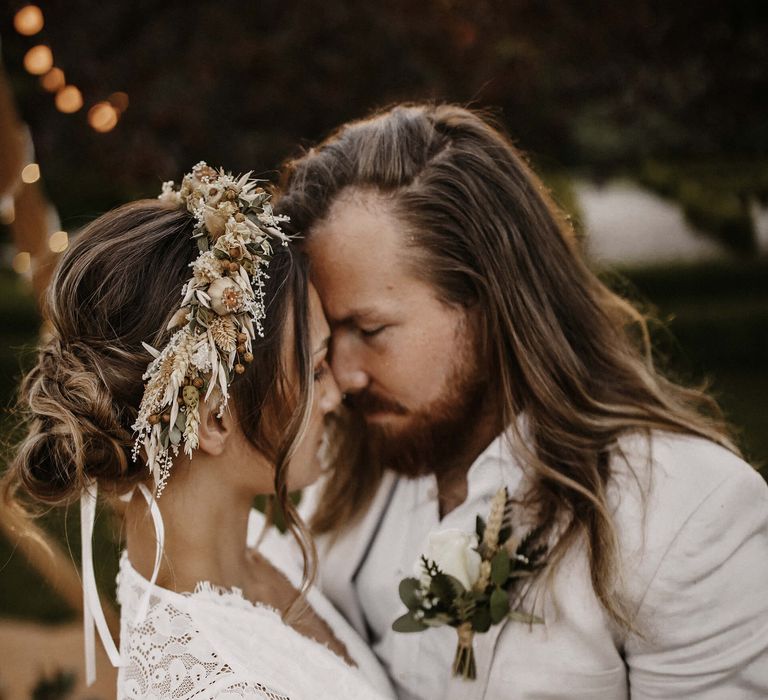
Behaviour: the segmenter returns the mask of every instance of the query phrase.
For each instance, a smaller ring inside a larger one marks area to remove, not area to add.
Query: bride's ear
[[[231,405],[224,409],[222,416],[218,417],[218,406],[211,405],[207,402],[201,402],[199,406],[199,424],[198,437],[199,441],[198,448],[209,455],[216,456],[220,455],[224,452],[227,442],[231,437],[236,427],[236,420]]]

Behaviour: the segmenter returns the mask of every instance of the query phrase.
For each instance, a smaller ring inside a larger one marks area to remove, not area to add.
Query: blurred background
[[[768,4],[760,2],[609,0],[556,1],[422,0],[375,2],[332,0],[198,1],[160,0],[60,1],[32,4],[9,2],[0,9],[0,373],[3,442],[13,445],[13,394],[42,326],[36,304],[58,256],[87,221],[125,200],[157,196],[162,180],[177,179],[198,160],[275,179],[281,162],[343,122],[395,101],[437,99],[491,109],[525,153],[573,220],[592,265],[611,284],[661,321],[652,325],[660,363],[674,377],[688,383],[708,382],[734,427],[746,456],[758,468],[768,463],[768,173]],[[100,672],[100,686],[82,691],[77,575],[68,558],[78,560],[79,528],[76,512],[46,514],[43,523],[61,545],[62,559],[51,559],[5,528],[0,539],[0,698],[110,697],[109,673]],[[104,513],[98,522],[97,565],[105,594],[112,594],[118,547],[119,527]]]

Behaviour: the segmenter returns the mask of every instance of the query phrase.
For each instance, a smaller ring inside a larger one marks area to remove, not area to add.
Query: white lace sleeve
[[[287,696],[272,690],[261,683],[237,673],[216,652],[201,634],[188,614],[169,601],[151,596],[149,612],[144,621],[137,625],[131,624],[131,613],[137,609],[142,590],[124,579],[118,589],[123,613],[121,625],[121,654],[123,661],[118,677],[117,699],[140,699],[199,700],[203,698],[270,700],[290,700]]]

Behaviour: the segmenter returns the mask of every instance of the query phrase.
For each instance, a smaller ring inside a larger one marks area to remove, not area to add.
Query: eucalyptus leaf
[[[175,427],[177,429],[183,433],[186,427],[186,413],[179,411],[176,418]]]
[[[510,561],[509,556],[505,549],[500,549],[494,556],[491,562],[491,581],[497,586],[503,586],[509,577],[510,573]]]
[[[476,610],[471,619],[472,627],[474,631],[481,633],[487,632],[491,625],[491,614],[487,607],[481,607]]]
[[[169,437],[170,441],[174,446],[180,444],[182,437],[182,433],[175,425],[171,428]]]
[[[197,238],[197,242],[198,248],[200,252],[204,252],[208,251],[209,247],[208,239],[205,235]]]
[[[429,593],[441,601],[446,604],[451,604],[454,599],[466,591],[462,583],[457,579],[445,573],[440,572],[433,575],[430,584]]]
[[[420,583],[418,579],[414,578],[404,578],[399,585],[399,594],[402,601],[411,612],[420,606],[420,597],[417,592],[420,587]]]
[[[392,625],[392,629],[397,632],[406,633],[419,632],[427,629],[427,625],[413,617],[411,613],[407,613],[394,621]]]
[[[213,252],[214,252],[214,256],[219,259],[226,259],[229,257],[228,254],[221,250],[222,249],[215,248]]]
[[[490,617],[493,624],[499,623],[509,612],[509,607],[510,609],[508,594],[502,589],[498,587],[491,593],[490,600]]]

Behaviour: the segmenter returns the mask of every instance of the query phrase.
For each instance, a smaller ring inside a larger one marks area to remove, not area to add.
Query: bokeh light
[[[66,82],[64,73],[59,67],[53,67],[50,71],[40,78],[41,85],[46,91],[55,93],[65,86]]]
[[[29,184],[36,182],[40,179],[40,169],[38,163],[30,163],[24,167],[21,173],[21,178],[24,183]]]
[[[0,198],[0,224],[9,225],[15,221],[15,208],[14,199],[12,195],[7,195],[4,197]]]
[[[103,133],[110,131],[115,127],[118,121],[118,111],[108,102],[100,102],[91,107],[88,113],[88,121],[91,127],[98,132]]]
[[[23,62],[25,69],[30,73],[34,75],[43,75],[50,71],[53,66],[53,55],[50,48],[44,44],[40,44],[33,47],[28,50],[24,57]]]
[[[129,104],[129,100],[128,95],[124,92],[115,92],[109,96],[108,101],[118,112],[122,112],[126,110]]]
[[[68,233],[65,231],[57,231],[50,236],[48,243],[50,250],[55,253],[63,252],[68,246]]]
[[[14,27],[18,33],[27,36],[31,36],[39,32],[44,27],[44,19],[43,14],[39,7],[32,5],[28,5],[18,10],[14,17]]]
[[[20,252],[13,258],[12,266],[14,271],[19,274],[24,274],[30,271],[31,267],[31,256],[29,252]]]
[[[83,103],[82,95],[79,89],[73,85],[68,85],[60,90],[57,94],[55,100],[56,106],[58,110],[64,113],[72,113],[76,112],[82,107]]]

